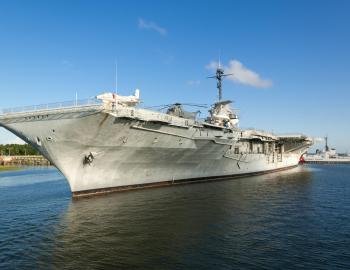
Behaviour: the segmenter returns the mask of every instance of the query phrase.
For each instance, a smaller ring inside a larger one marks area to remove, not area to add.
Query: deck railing
[[[70,108],[87,106],[96,105],[102,104],[102,101],[95,98],[89,98],[87,99],[75,100],[44,104],[28,106],[17,107],[11,108],[7,108],[0,110],[0,114],[8,114],[21,113],[28,112],[41,111],[59,109],[63,109]]]

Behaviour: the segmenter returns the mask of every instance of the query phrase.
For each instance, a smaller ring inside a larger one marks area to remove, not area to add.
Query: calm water
[[[71,200],[69,188],[63,176],[54,169],[33,169],[17,172],[0,173],[0,269],[119,269],[123,268],[136,269],[327,269],[350,269],[350,165],[316,165],[298,168],[288,172],[224,181],[121,193],[75,201]]]

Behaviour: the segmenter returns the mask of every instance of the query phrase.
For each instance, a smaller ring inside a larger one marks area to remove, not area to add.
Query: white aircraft
[[[100,95],[96,96],[96,98],[101,100],[105,103],[117,103],[123,105],[134,106],[140,103],[140,91],[141,90],[137,89],[135,90],[135,94],[130,96],[121,96],[115,93],[107,92],[109,93],[104,93]]]

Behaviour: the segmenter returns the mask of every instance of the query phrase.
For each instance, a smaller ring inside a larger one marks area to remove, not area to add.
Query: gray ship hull
[[[177,118],[157,113],[150,113],[140,109],[121,108],[113,111],[106,110],[102,105],[95,105],[66,109],[12,114],[0,116],[0,124],[36,148],[47,158],[65,175],[74,196],[78,196],[150,186],[156,186],[228,178],[234,176],[241,176],[275,171],[297,166],[300,156],[304,154],[310,145],[310,141],[300,138],[292,140],[280,138],[270,138],[265,134],[251,134],[249,138],[240,130],[231,131],[203,125],[195,121]],[[283,147],[276,150],[277,141],[283,141]]]

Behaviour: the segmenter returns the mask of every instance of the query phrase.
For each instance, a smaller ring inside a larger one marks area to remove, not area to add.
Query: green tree
[[[28,144],[18,145],[20,144],[5,144],[7,145],[0,144],[0,155],[21,155],[19,156],[26,155],[39,155],[39,152],[33,148],[33,147]]]

